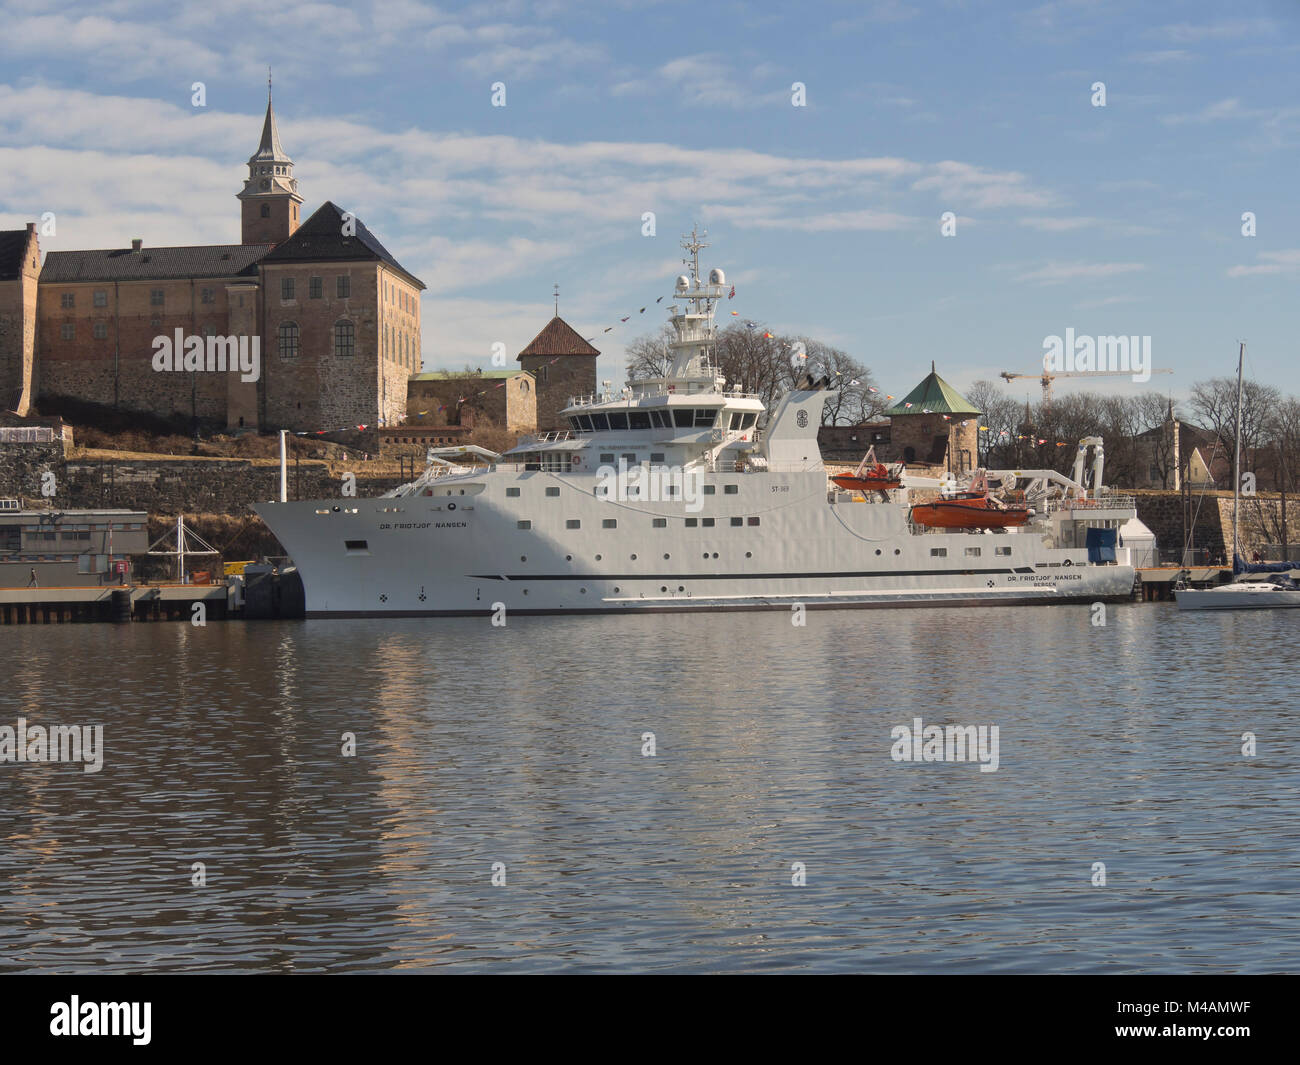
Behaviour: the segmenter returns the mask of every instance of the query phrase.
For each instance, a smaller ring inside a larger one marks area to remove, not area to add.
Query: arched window
[[[266,218],[270,218],[270,208],[269,204],[261,204],[261,217]]]
[[[355,327],[353,323],[347,320],[339,320],[334,327],[334,337],[335,355],[340,356],[353,356],[355,352]]]
[[[279,357],[286,359],[297,358],[299,351],[299,328],[295,322],[284,322],[279,326],[278,335]]]

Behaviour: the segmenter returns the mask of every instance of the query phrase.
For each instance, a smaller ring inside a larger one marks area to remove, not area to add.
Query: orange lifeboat
[[[878,463],[860,473],[834,475],[830,478],[837,486],[845,490],[859,492],[892,490],[901,487],[901,476],[891,474],[888,468],[882,463]]]
[[[1020,503],[1006,503],[989,495],[989,485],[985,470],[975,470],[968,490],[941,498],[931,503],[914,505],[911,509],[911,519],[914,524],[928,527],[964,529],[973,528],[1004,528],[1024,525],[1032,515],[1032,509]]]
[[[868,451],[857,469],[851,474],[831,475],[831,481],[841,489],[853,492],[887,491],[899,488],[902,482],[902,466],[891,468],[877,460],[872,446]]]
[[[919,504],[911,507],[911,519],[914,524],[938,528],[1000,528],[1022,526],[1029,520],[1032,512],[1027,506],[1005,504],[982,493],[960,493],[952,497],[925,504]]]

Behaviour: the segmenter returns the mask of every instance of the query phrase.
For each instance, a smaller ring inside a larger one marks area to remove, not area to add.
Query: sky
[[[765,2],[617,0],[453,4],[207,0],[201,5],[111,0],[2,0],[0,18],[0,229],[55,215],[43,250],[239,242],[239,191],[260,134],[269,64],[281,137],[309,213],[327,199],[356,214],[428,288],[422,299],[424,369],[488,368],[495,342],[517,354],[551,317],[556,283],[561,315],[601,349],[600,377],[622,380],[625,344],[660,327],[682,254],[677,241],[696,224],[709,230],[702,266],[723,268],[737,293],[720,311],[839,346],[871,369],[884,391],[904,395],[935,365],[959,389],[1003,371],[1039,373],[1048,336],[1150,336],[1153,365],[1174,371],[1140,385],[1125,377],[1059,380],[1055,388],[1187,393],[1194,381],[1234,373],[1238,340],[1247,341],[1247,374],[1300,395],[1296,320],[1300,259],[1300,0],[1153,0]],[[1013,395],[1039,397],[1034,378],[1009,386]]]

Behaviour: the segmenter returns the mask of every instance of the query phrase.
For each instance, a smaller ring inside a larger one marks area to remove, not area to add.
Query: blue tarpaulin
[[[1094,528],[1087,528],[1086,540],[1089,562],[1093,563],[1110,562],[1116,562],[1116,545],[1118,537],[1118,529]]]

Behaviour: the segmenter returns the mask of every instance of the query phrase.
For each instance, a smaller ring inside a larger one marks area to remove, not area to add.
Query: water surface
[[[512,618],[504,629],[478,619],[16,626],[0,629],[0,724],[103,724],[106,754],[97,775],[70,764],[0,764],[0,971],[350,972],[430,969],[700,971],[1256,972],[1300,969],[1296,897],[1300,834],[1293,650],[1297,619],[1291,612],[1181,615],[1167,605],[1110,606],[1106,627],[1093,627],[1088,606],[810,612],[801,629],[783,612],[624,617]],[[926,723],[999,726],[1000,765],[895,763],[889,730],[920,715]],[[191,886],[192,862],[205,863],[207,886]],[[1240,753],[1245,731],[1257,735],[1256,757]],[[794,862],[805,863],[806,886],[791,886]],[[345,732],[356,735],[356,757],[340,754]],[[654,732],[656,756],[642,756],[643,733]],[[1091,884],[1097,861],[1106,864],[1106,886]],[[495,862],[505,863],[505,886],[491,884]]]

